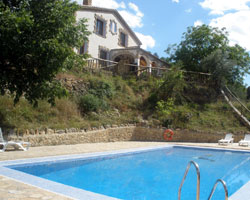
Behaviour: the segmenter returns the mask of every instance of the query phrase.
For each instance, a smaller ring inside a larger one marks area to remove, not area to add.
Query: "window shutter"
[[[117,33],[117,25],[118,24],[114,23],[114,33]]]
[[[113,31],[113,21],[110,21],[110,29],[112,33]]]
[[[128,47],[128,34],[126,34],[125,37],[125,47]]]
[[[84,45],[84,53],[87,53],[88,43],[88,41],[86,41]]]
[[[81,46],[79,52],[80,55],[82,55],[84,50],[83,51],[83,46]]]
[[[103,35],[105,38],[106,34],[106,24],[107,26],[106,22],[103,22]]]

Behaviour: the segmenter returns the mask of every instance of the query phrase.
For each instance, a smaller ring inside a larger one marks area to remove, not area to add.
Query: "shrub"
[[[161,121],[162,125],[168,127],[170,125],[172,125],[172,121],[171,114],[174,110],[174,104],[173,99],[169,98],[171,99],[168,99],[168,101],[164,101],[162,100],[157,102],[156,109],[157,118]]]
[[[90,83],[89,91],[88,91],[89,93],[98,97],[101,98],[107,97],[108,98],[112,98],[114,92],[113,91],[112,85],[110,83],[100,80],[91,80]]]
[[[164,101],[162,100],[157,102],[156,110],[159,117],[160,116],[167,116],[171,114],[172,111],[173,113],[174,109],[174,104],[173,99],[170,98],[168,101]]]
[[[175,104],[181,104],[185,103],[185,99],[184,90],[187,86],[183,73],[180,69],[180,65],[176,65],[171,68],[171,70],[164,74],[162,79],[157,81],[155,85],[157,87],[152,89],[151,94],[148,99],[148,101],[151,105],[155,106],[157,102],[162,101],[160,100],[167,101],[169,100],[167,99],[171,99],[173,100]]]
[[[79,107],[82,114],[90,112],[96,112],[100,110],[100,109],[104,110],[108,109],[109,106],[108,106],[107,102],[103,100],[92,94],[87,94],[79,98]]]
[[[186,125],[192,117],[193,115],[191,109],[186,105],[180,106],[176,106],[172,98],[171,98],[167,100],[169,101],[162,101],[162,100],[157,102],[156,110],[157,118],[161,123],[163,126],[167,127],[170,125],[174,127],[184,128],[187,126]]]
[[[79,102],[79,106],[82,113],[94,111],[94,112],[98,111],[99,107],[100,109],[100,103],[101,105],[99,98],[91,94],[87,94],[85,95],[81,97],[80,96]]]

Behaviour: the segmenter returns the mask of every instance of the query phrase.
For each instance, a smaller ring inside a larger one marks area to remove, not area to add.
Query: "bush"
[[[171,70],[164,74],[163,78],[161,80],[157,81],[156,82],[156,88],[152,88],[151,94],[148,99],[148,102],[154,106],[160,101],[168,101],[168,99],[172,99],[173,100],[175,104],[181,104],[185,103],[184,89],[187,87],[186,81],[185,81],[183,73],[180,69],[180,65],[176,65],[171,68]]]
[[[80,96],[79,102],[79,106],[82,113],[86,112],[97,111],[100,107],[100,102],[99,98],[91,94],[86,94],[88,95],[85,95],[81,97]]]
[[[157,102],[156,111],[158,115],[158,116],[162,117],[160,116],[167,116],[171,114],[174,110],[174,104],[173,99],[169,99],[168,101],[164,101],[162,100]]]
[[[187,126],[186,125],[192,117],[193,115],[191,109],[186,105],[180,106],[176,106],[174,103],[173,99],[169,98],[168,101],[162,101],[162,100],[157,102],[156,111],[156,115],[158,120],[160,120],[161,124],[166,127],[170,126],[170,125],[174,127],[184,128]]]
[[[108,98],[112,98],[114,92],[113,91],[112,85],[110,83],[100,80],[91,80],[90,83],[89,91],[87,91],[91,94],[95,95],[97,97],[102,98],[106,97]]]
[[[79,107],[82,114],[90,112],[96,112],[100,110],[101,109],[105,110],[109,107],[108,106],[107,102],[103,100],[92,94],[87,94],[81,97],[80,96],[79,103]]]

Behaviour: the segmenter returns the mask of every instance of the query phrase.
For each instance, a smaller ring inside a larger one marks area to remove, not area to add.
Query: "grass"
[[[0,121],[1,125],[9,128],[32,129],[43,129],[47,127],[54,128],[79,127],[82,122],[81,117],[76,104],[68,99],[60,99],[56,100],[56,106],[51,108],[51,105],[45,101],[39,101],[39,106],[36,108],[32,107],[25,99],[21,99],[19,103],[14,106],[12,98],[7,96],[2,96],[0,99],[0,114],[1,118]]]
[[[214,131],[221,131],[232,132],[247,131],[248,129],[243,125],[241,123],[236,117],[231,108],[228,104],[222,101],[218,101],[218,102],[206,105],[205,109],[201,110],[197,110],[197,109],[193,111],[193,116],[190,120],[187,126],[187,128],[193,129],[193,130]]]

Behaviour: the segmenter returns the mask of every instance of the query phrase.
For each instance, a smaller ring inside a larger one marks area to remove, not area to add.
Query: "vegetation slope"
[[[11,95],[0,96],[0,126],[6,129],[19,129],[20,131],[28,129],[43,129],[47,128],[56,129],[74,128],[85,129],[115,124],[117,125],[135,123],[139,125],[143,125],[155,127],[161,126],[175,128],[195,130],[201,130],[210,132],[227,131],[236,132],[243,131],[247,131],[246,127],[240,123],[229,106],[220,95],[213,95],[214,91],[205,86],[194,84],[185,83],[185,91],[178,91],[178,89],[174,88],[167,92],[166,91],[173,82],[178,88],[181,81],[173,79],[172,82],[167,82],[166,88],[162,88],[164,78],[145,77],[138,79],[135,77],[125,77],[106,75],[105,73],[95,74],[84,72],[78,69],[62,73],[57,76],[59,80],[78,80],[86,90],[79,92],[73,89],[69,90],[68,96],[56,100],[55,106],[51,106],[46,100],[40,100],[37,107],[32,106],[25,98],[21,98],[15,106]],[[168,97],[169,101],[163,101],[159,99],[162,95],[159,89],[165,94],[173,92],[172,96]],[[173,77],[170,72],[169,76]],[[176,96],[180,93],[180,97]],[[250,107],[250,102],[247,106]]]

